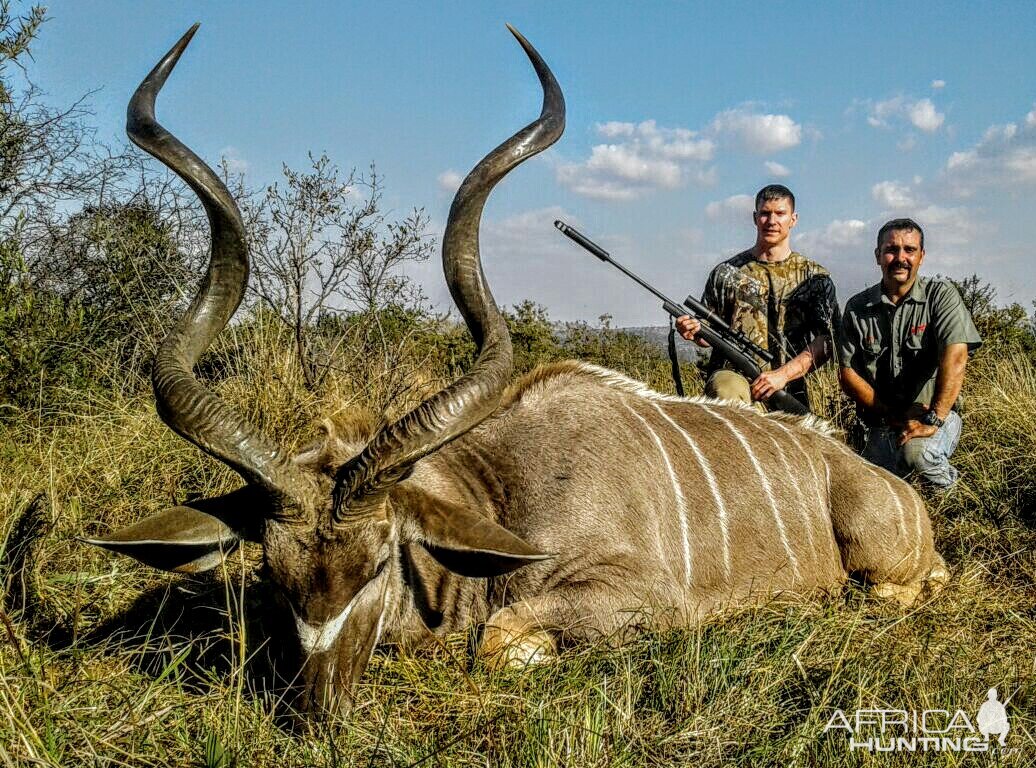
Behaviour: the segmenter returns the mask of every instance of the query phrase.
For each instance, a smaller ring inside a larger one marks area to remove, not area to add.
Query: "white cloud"
[[[740,221],[747,221],[748,217],[754,209],[754,197],[746,194],[737,194],[720,201],[710,202],[705,209],[706,216],[710,219],[714,220],[725,217],[734,218]]]
[[[945,80],[940,79],[936,79],[931,82],[931,88],[934,90],[940,90],[945,88],[946,84]]]
[[[872,127],[888,129],[892,127],[896,122],[904,120],[920,130],[929,133],[937,131],[944,123],[945,115],[938,111],[934,103],[929,98],[913,99],[900,95],[889,99],[871,104],[867,120]]]
[[[915,201],[908,186],[897,181],[883,181],[873,185],[871,192],[872,198],[886,209],[898,210],[912,207],[916,205]]]
[[[789,176],[791,172],[789,168],[786,166],[774,161],[765,161],[765,167],[768,173],[773,177],[782,178]]]
[[[1036,183],[1036,107],[1026,114],[1022,122],[990,126],[979,141],[971,148],[954,152],[948,158],[945,165],[945,174],[957,194],[970,195],[978,187],[1030,186]]]
[[[827,267],[836,277],[840,294],[845,291],[841,301],[874,281],[876,270],[871,252],[873,248],[869,241],[878,227],[873,222],[852,218],[831,220],[826,226],[794,233],[792,247],[797,251]]]
[[[605,138],[615,138],[632,136],[636,129],[636,124],[629,122],[609,121],[609,122],[597,125],[597,130],[600,135]]]
[[[879,102],[872,105],[866,121],[873,127],[888,128],[891,118],[902,113],[903,109],[904,99],[901,95],[888,100]]]
[[[653,119],[638,123],[612,121],[595,126],[598,135],[605,139],[620,140],[593,146],[589,158],[582,163],[562,163],[556,167],[556,180],[578,194],[599,199],[626,200],[638,198],[658,189],[672,189],[681,186],[689,176],[703,183],[709,183],[711,171],[703,166],[714,156],[714,142],[688,129],[659,127]]]
[[[805,129],[786,114],[763,114],[746,105],[720,112],[701,132],[681,127],[660,127],[654,119],[638,122],[610,121],[596,124],[595,131],[605,141],[592,147],[588,158],[580,162],[561,162],[555,168],[557,181],[580,195],[600,199],[624,201],[639,198],[658,190],[679,188],[691,180],[704,186],[715,182],[716,169],[710,165],[720,144],[733,145],[753,153],[768,154],[788,149],[801,143]],[[774,176],[788,175],[788,168],[770,160],[767,167]]]
[[[907,114],[912,124],[920,130],[930,133],[936,131],[943,123],[946,116],[942,113],[938,112],[930,99],[925,98],[918,101],[907,107]]]
[[[480,234],[488,249],[500,247],[531,250],[540,250],[530,248],[530,241],[540,247],[561,244],[556,250],[560,251],[567,241],[555,229],[553,222],[559,219],[576,226],[580,222],[558,205],[530,210],[495,220],[488,220],[482,225]]]
[[[839,220],[831,221],[825,231],[825,236],[832,245],[843,247],[860,243],[863,239],[866,229],[866,222],[856,219]]]
[[[796,250],[800,247],[807,254],[827,255],[837,248],[842,249],[861,245],[864,241],[868,225],[864,221],[857,219],[835,219],[822,229],[809,230],[800,234],[796,239]]]
[[[969,150],[967,151],[961,151],[952,153],[947,161],[947,170],[965,169],[973,165],[977,159],[977,150]]]
[[[438,185],[441,191],[449,193],[455,193],[463,181],[462,175],[455,170],[449,169],[438,175],[437,180]]]
[[[717,136],[728,136],[737,140],[745,150],[758,154],[770,154],[797,146],[802,140],[802,127],[786,114],[761,114],[750,111],[748,107],[740,107],[722,112],[715,117],[710,128]]]

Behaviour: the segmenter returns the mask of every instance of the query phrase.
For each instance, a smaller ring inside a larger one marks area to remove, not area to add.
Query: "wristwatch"
[[[922,424],[939,428],[943,426],[944,420],[938,417],[934,409],[929,409],[923,414],[919,420]]]

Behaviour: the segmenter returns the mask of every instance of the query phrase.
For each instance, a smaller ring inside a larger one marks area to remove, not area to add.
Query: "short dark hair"
[[[924,251],[924,233],[922,227],[916,222],[909,218],[898,218],[886,222],[879,230],[877,236],[876,248],[880,250],[885,237],[889,232],[896,231],[918,231],[920,238],[920,249]]]
[[[761,205],[767,201],[786,199],[790,200],[792,211],[795,211],[795,196],[786,186],[778,184],[772,184],[764,187],[758,192],[755,198],[755,210],[758,211]]]

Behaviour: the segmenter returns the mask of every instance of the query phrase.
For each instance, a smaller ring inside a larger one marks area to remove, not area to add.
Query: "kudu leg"
[[[910,606],[921,594],[937,592],[948,580],[949,572],[943,559],[935,550],[930,521],[922,499],[908,483],[869,463],[862,461],[842,447],[825,457],[830,464],[832,525],[846,571],[872,585],[872,594]]]
[[[651,586],[614,588],[592,580],[583,583],[515,602],[494,612],[486,623],[477,654],[492,668],[517,667],[547,661],[555,656],[559,645],[602,642],[612,645],[622,644],[643,627],[687,626],[709,609],[706,601],[686,601],[685,597],[664,593],[667,587]],[[684,601],[688,602],[684,609],[654,607],[679,605]]]

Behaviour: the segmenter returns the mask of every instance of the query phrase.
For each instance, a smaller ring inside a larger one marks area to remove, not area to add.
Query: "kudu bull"
[[[198,382],[192,367],[235,312],[247,284],[248,260],[241,217],[227,189],[201,160],[155,121],[155,97],[194,33],[193,27],[149,73],[129,103],[127,131],[134,142],[180,175],[202,199],[211,224],[212,257],[198,295],[161,345],[154,362],[153,381],[159,415],[171,429],[240,474],[246,485],[230,494],[167,509],[95,543],[159,568],[193,573],[211,568],[243,539],[262,542],[266,573],[284,609],[286,636],[278,641],[297,654],[293,686],[300,709],[321,710],[343,708],[378,643],[406,643],[484,622],[480,651],[496,663],[526,663],[552,654],[560,641],[622,637],[631,626],[684,626],[721,607],[778,591],[829,590],[854,573],[883,593],[907,601],[946,576],[922,501],[908,484],[858,458],[811,420],[769,415],[713,401],[664,396],[610,370],[575,362],[544,366],[511,385],[512,351],[507,328],[484,279],[479,254],[479,221],[489,192],[511,169],[558,140],[564,128],[564,98],[552,74],[534,48],[515,30],[545,93],[540,117],[478,162],[455,195],[443,240],[443,264],[449,288],[480,351],[471,371],[374,435],[329,423],[321,440],[292,457]]]

